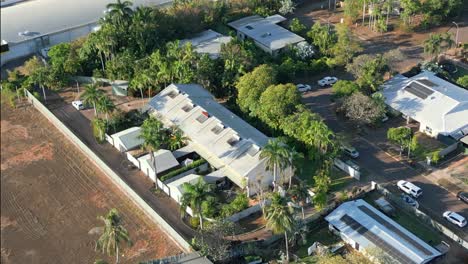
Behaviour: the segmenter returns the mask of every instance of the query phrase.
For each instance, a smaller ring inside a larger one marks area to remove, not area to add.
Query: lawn
[[[354,181],[354,179],[342,171],[334,167],[333,167],[331,171],[331,185],[330,190],[333,192],[341,190],[345,188]],[[314,181],[313,177],[316,172],[316,164],[312,161],[306,159],[303,164],[301,173],[297,176],[301,179],[305,181],[312,186],[314,185]]]
[[[313,243],[317,241],[326,246],[330,246],[335,244],[340,241],[340,238],[329,231],[328,227],[326,222],[322,222],[317,226],[309,226],[310,230],[306,236],[306,243],[298,248],[295,253],[298,257],[302,258],[308,256],[307,251],[308,247],[310,247]],[[317,223],[312,223],[315,224]]]
[[[410,213],[396,207],[396,213],[395,217],[389,217],[393,220],[422,240],[428,243],[429,245],[434,246],[438,245],[442,240],[441,235],[435,230],[427,226],[419,220],[416,216]],[[373,201],[383,196],[380,192],[374,191],[375,192],[368,193],[364,199],[367,202],[376,208],[378,208]],[[388,198],[387,201],[391,201]]]

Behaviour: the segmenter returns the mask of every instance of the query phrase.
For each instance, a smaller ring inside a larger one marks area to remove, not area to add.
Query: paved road
[[[447,210],[458,212],[468,218],[468,205],[458,200],[455,195],[434,184],[423,176],[421,172],[411,167],[405,163],[399,161],[384,150],[387,144],[385,141],[386,130],[390,127],[399,126],[404,120],[397,118],[390,119],[382,128],[371,129],[369,133],[358,135],[356,131],[353,135],[352,143],[360,153],[360,157],[355,161],[369,173],[364,179],[366,181],[374,180],[380,183],[394,183],[398,180],[403,179],[413,182],[423,189],[423,196],[418,199],[422,210],[428,213],[434,218],[443,223],[442,213]],[[331,96],[331,88],[319,89],[317,88],[303,96],[303,102],[313,111],[321,115],[332,130],[336,132],[349,132],[355,131],[352,124],[336,115],[334,110],[335,104],[330,100]],[[468,227],[461,229],[448,223],[446,226],[450,228],[458,234],[468,240]]]
[[[66,104],[56,95],[51,94],[47,96],[48,100],[48,108],[70,129],[105,162],[134,190],[164,219],[183,237],[188,241],[194,236],[195,232],[182,221],[178,204],[172,199],[164,194],[154,195],[150,190],[154,183],[140,171],[136,169],[129,169],[129,162],[123,154],[117,151],[114,147],[109,144],[98,144],[94,138],[90,122],[87,118],[69,104]]]

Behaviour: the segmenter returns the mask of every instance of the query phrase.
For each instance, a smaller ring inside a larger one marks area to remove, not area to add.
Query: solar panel
[[[399,229],[384,219],[367,207],[362,205],[357,207],[363,212],[385,227],[392,232],[396,234],[414,247],[416,248],[423,253],[429,256],[433,253],[419,243],[415,241],[410,237]]]
[[[427,79],[421,79],[417,80],[417,81],[427,86],[431,87],[438,86],[438,85]]]
[[[415,81],[416,82],[413,82],[405,88],[403,89],[406,91],[422,99],[425,99],[434,92],[434,91],[430,89]]]
[[[340,220],[350,227],[352,229],[360,234],[366,238],[370,241],[376,246],[399,262],[403,264],[413,264],[417,263],[405,255],[404,255],[394,247],[383,240],[356,221],[348,215],[343,215]]]

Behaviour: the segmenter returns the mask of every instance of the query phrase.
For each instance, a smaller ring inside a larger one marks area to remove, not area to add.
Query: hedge
[[[206,160],[202,159],[199,159],[186,166],[179,168],[168,173],[162,176],[161,177],[161,181],[165,181],[182,173],[200,166],[206,163]]]

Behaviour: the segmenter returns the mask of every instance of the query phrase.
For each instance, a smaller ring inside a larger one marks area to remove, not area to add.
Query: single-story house
[[[220,55],[222,45],[228,43],[233,39],[229,36],[226,36],[219,33],[210,29],[202,32],[190,39],[182,40],[179,45],[184,45],[187,43],[191,43],[194,49],[198,53],[203,54],[207,54],[210,58],[215,59],[219,57]]]
[[[355,249],[371,257],[374,249],[379,249],[398,262],[404,264],[418,264],[427,263],[441,255],[441,253],[385,215],[361,199],[347,202],[342,204],[327,216],[324,218],[328,223],[331,231],[340,235],[343,240]]]
[[[265,160],[260,158],[261,148],[267,144],[269,138],[220,104],[214,98],[209,92],[199,85],[193,84],[171,84],[154,97],[149,103],[152,109],[151,114],[158,118],[168,127],[177,125],[190,140],[189,144],[197,154],[204,158],[209,164],[218,170],[222,168],[222,173],[231,181],[241,188],[245,188],[249,196],[256,193],[258,187],[265,189],[272,185],[274,180],[273,173],[266,169]]]
[[[253,40],[256,45],[266,52],[276,55],[283,49],[290,45],[294,45],[305,41],[304,38],[276,24],[286,21],[286,18],[277,14],[264,18],[258,15],[249,16],[229,23],[227,24],[237,31],[237,37],[242,40],[247,39]]]
[[[179,166],[179,163],[174,156],[171,151],[163,149],[154,152],[154,157],[156,165],[156,173],[157,175],[175,167]],[[138,158],[140,165],[140,169],[149,177],[156,182],[154,171],[154,164],[150,153]]]
[[[382,86],[382,93],[385,98],[385,103],[392,109],[402,113],[408,120],[412,119],[420,123],[420,131],[425,133],[432,137],[436,137],[440,134],[446,136],[454,135],[468,128],[468,90],[462,88],[445,80],[438,77],[433,73],[428,71],[423,72],[410,78],[401,75],[397,75]]]
[[[114,147],[115,147],[121,152],[125,152],[136,148],[143,144],[144,140],[140,137],[141,128],[139,127],[132,127],[125,130],[119,132],[112,135],[111,136]]]

